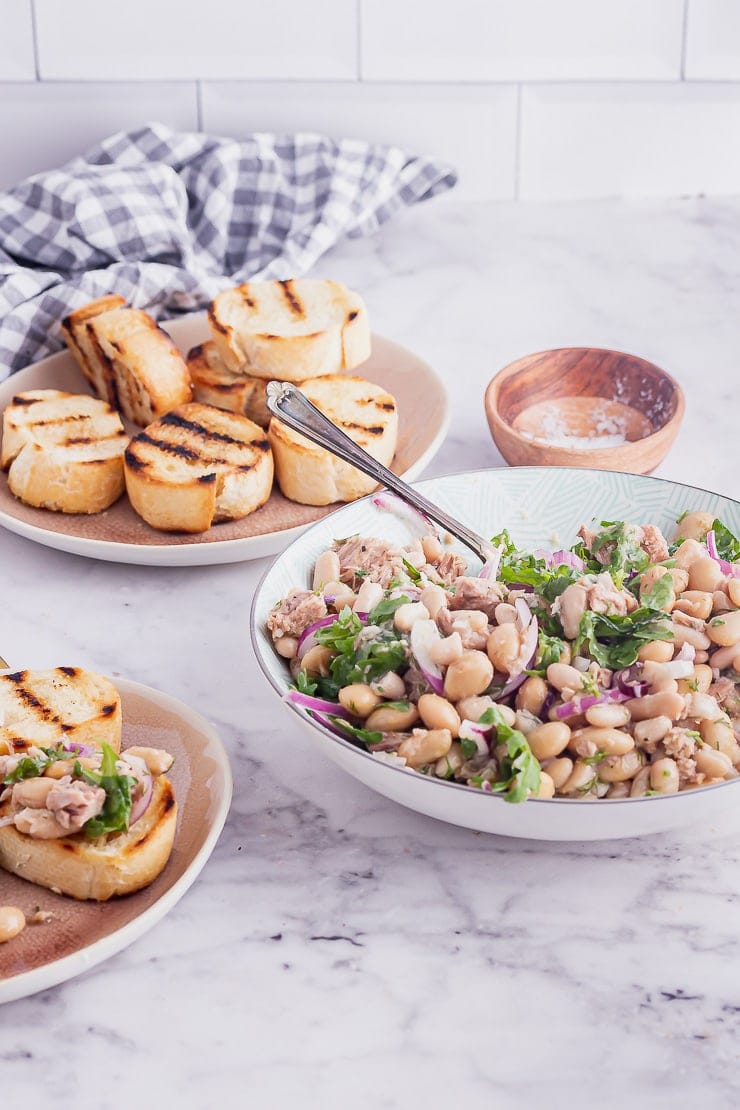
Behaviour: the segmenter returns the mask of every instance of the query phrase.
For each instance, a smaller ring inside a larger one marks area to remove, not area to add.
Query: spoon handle
[[[359,446],[306,398],[304,394],[290,383],[270,382],[267,386],[267,407],[280,420],[293,429],[374,479],[452,534],[471,550],[484,562],[491,557],[493,546],[482,537],[429,501]]]

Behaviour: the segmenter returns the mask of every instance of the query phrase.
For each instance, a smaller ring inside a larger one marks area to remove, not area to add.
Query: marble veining
[[[471,833],[407,812],[346,776],[295,730],[255,666],[247,634],[250,599],[266,562],[175,570],[100,563],[46,549],[0,530],[1,651],[13,665],[42,666],[75,663],[149,684],[182,699],[213,721],[231,754],[235,780],[234,805],[219,844],[196,885],[157,927],[117,956],[66,984],[0,1009],[0,1096],[3,1106],[39,1105],[109,1110],[162,1098],[185,1107],[436,1108],[523,1110],[535,1107],[733,1108],[740,1104],[740,975],[736,951],[740,929],[740,815],[726,814],[711,825],[648,839],[594,844],[529,843]],[[348,242],[323,259],[316,272],[345,280],[365,294],[374,328],[421,353],[449,382],[453,419],[450,433],[427,475],[500,464],[483,417],[482,392],[493,371],[525,353],[560,345],[609,345],[647,357],[677,376],[687,395],[687,413],[678,441],[657,474],[732,495],[737,489],[740,200],[485,206],[429,203],[403,215],[371,239]]]

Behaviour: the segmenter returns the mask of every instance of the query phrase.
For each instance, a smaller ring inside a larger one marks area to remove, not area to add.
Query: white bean
[[[455,631],[450,635],[433,642],[430,648],[430,656],[433,662],[439,666],[448,666],[461,658],[463,654],[463,650],[462,640],[459,632]]]
[[[314,567],[312,587],[314,591],[321,589],[326,583],[338,581],[340,577],[340,560],[337,552],[333,550],[326,550],[318,558]]]
[[[663,794],[676,793],[679,789],[679,771],[675,760],[666,757],[657,760],[650,765],[650,785],[652,790]]]
[[[420,597],[421,603],[425,605],[431,618],[435,619],[441,609],[448,605],[449,595],[441,586],[432,584],[425,587],[422,591]]]
[[[366,579],[361,585],[356,597],[353,608],[356,613],[368,613],[372,610],[383,600],[384,592],[382,587],[379,583]]]
[[[590,725],[613,729],[622,727],[630,721],[630,713],[624,704],[610,704],[594,705],[585,711],[585,716]]]
[[[429,613],[425,606],[420,602],[403,604],[396,609],[394,616],[394,624],[397,630],[403,632],[408,632],[417,620],[429,620]]]

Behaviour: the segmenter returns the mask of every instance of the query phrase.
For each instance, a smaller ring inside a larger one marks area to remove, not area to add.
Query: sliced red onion
[[[327,713],[349,719],[350,715],[341,705],[325,699],[319,698],[303,693],[299,690],[291,689],[284,696],[286,701],[310,710],[314,710]]]
[[[400,587],[395,587],[388,595],[390,599],[396,599],[403,596],[407,597],[410,601],[417,600],[420,596],[422,591],[419,587],[411,585]]]
[[[346,740],[352,739],[351,735],[347,732],[341,729],[335,722],[331,720],[329,716],[322,712],[314,710],[309,710],[309,715],[320,724],[336,735]],[[343,716],[343,714],[332,713],[331,716]]]
[[[531,667],[535,659],[538,645],[538,619],[530,614],[530,620],[522,646],[521,656],[527,661],[516,675],[512,675],[495,700],[500,701],[507,697],[521,685],[527,677],[526,671]]]
[[[581,656],[576,656],[572,661],[572,666],[579,671],[584,673],[588,671],[590,666],[591,660]]]
[[[521,598],[517,598],[514,603],[518,616],[520,626],[522,630],[526,629],[530,624],[532,620],[532,614],[530,609],[526,602]]]
[[[493,788],[490,781],[486,779],[481,782],[480,789],[484,792],[491,793],[493,792]]]
[[[620,670],[614,677],[618,689],[629,697],[642,697],[647,693],[648,687],[648,683],[640,678],[642,671],[642,664],[635,664],[630,667]]]
[[[732,563],[720,557],[718,551],[716,544],[716,537],[713,529],[707,532],[706,539],[707,550],[710,557],[718,563],[723,574],[732,577],[740,577],[740,568],[735,567]]]
[[[578,555],[572,552],[564,549],[560,549],[552,554],[552,566],[564,564],[580,572],[585,571],[585,565]]]
[[[544,561],[546,566],[550,566],[552,558],[552,553],[545,549],[534,549],[532,553],[533,557],[537,560]]]
[[[338,619],[339,614],[335,613],[324,616],[306,627],[299,637],[296,657],[300,660],[303,656],[315,643],[314,635],[317,630],[333,623]],[[306,642],[310,640],[310,644]]]
[[[472,741],[476,744],[477,748],[478,754],[488,755],[489,749],[487,738],[491,731],[492,726],[487,727],[464,718],[460,725],[458,735],[460,739]]]
[[[433,645],[441,639],[439,630],[433,620],[422,619],[414,622],[409,635],[410,647],[419,668],[428,684],[436,694],[444,693],[444,682],[442,672],[439,666],[432,660],[430,652]]]
[[[101,750],[93,746],[80,744],[75,742],[63,744],[62,751],[69,752],[79,758],[86,758]]]
[[[436,534],[436,529],[430,518],[420,510],[404,501],[394,494],[388,491],[384,491],[372,497],[372,502],[379,510],[391,512],[406,520],[418,531],[421,526],[421,535],[431,533]]]
[[[153,780],[151,775],[147,775],[145,779],[141,780],[144,786],[144,790],[140,796],[132,805],[129,821],[129,827],[136,823],[144,814],[148,808],[151,802],[153,791]]]
[[[3,827],[9,826],[14,824],[14,816],[4,817],[0,818],[0,828]]]
[[[593,706],[629,700],[634,696],[617,689],[612,689],[597,695],[587,695],[580,697],[576,696],[573,700],[555,708],[555,713],[558,719],[564,719],[584,712]]]
[[[675,660],[687,660],[693,662],[695,659],[696,651],[695,647],[687,642],[684,642],[681,647],[680,650],[675,657]]]
[[[504,547],[500,546],[493,548],[492,553],[483,565],[477,577],[486,580],[491,579],[495,581],[498,571]]]

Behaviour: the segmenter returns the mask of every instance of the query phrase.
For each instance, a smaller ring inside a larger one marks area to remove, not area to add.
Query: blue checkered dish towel
[[[282,137],[259,133],[239,141],[196,133],[177,133],[158,123],[134,131],[118,133],[58,170],[41,173],[0,195],[0,379],[62,347],[58,322],[72,310],[103,295],[114,292],[160,319],[203,308],[220,290],[252,278],[281,279],[305,274],[319,257],[342,238],[369,234],[401,208],[444,191],[455,185],[455,172],[429,158],[411,156],[397,148],[353,140],[334,141],[311,132]]]

